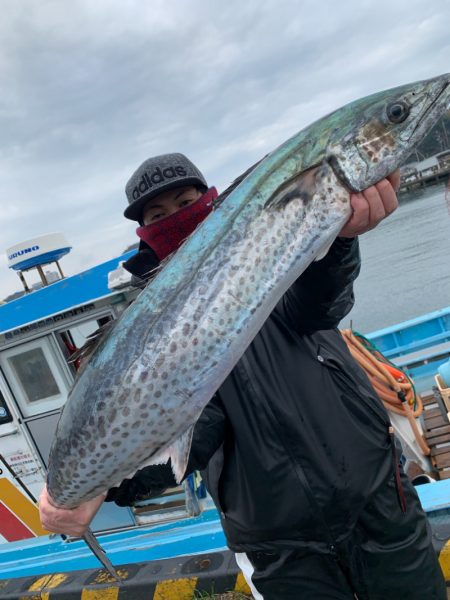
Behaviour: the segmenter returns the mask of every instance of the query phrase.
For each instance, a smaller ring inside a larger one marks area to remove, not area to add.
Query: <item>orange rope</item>
[[[357,338],[349,329],[340,331],[353,357],[365,371],[373,387],[387,409],[407,418],[417,441],[424,455],[430,455],[430,449],[426,443],[416,423],[416,418],[423,412],[423,404],[420,395],[416,395],[417,409],[413,410],[414,400],[414,392],[412,384],[408,381],[399,381],[394,377],[393,373],[399,378],[407,379],[398,369],[377,359]],[[399,393],[404,394],[405,399],[404,403],[399,397]]]

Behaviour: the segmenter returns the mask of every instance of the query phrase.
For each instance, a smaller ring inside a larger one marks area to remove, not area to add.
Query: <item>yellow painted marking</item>
[[[242,573],[240,572],[237,576],[236,583],[234,589],[235,592],[238,592],[244,594],[251,594],[251,591]]]
[[[43,528],[40,522],[38,507],[20,491],[16,488],[12,482],[5,478],[0,478],[0,497],[3,503],[37,536],[43,535],[47,535],[49,532]]]
[[[81,600],[117,600],[119,592],[119,587],[112,587],[111,588],[95,589],[83,589],[81,596]]]
[[[197,578],[192,578],[169,580],[162,581],[157,584],[154,594],[153,600],[192,600],[195,589],[196,588]]]
[[[57,587],[66,581],[69,577],[69,575],[61,573],[57,573],[52,575],[50,580],[45,585],[46,588],[53,589]]]
[[[41,591],[47,584],[51,579],[53,575],[46,575],[37,579],[32,583],[28,589],[30,591]]]
[[[41,592],[39,596],[32,597],[32,600],[36,598],[39,600],[50,600],[50,592],[46,591],[42,591],[44,588],[51,589],[55,588],[67,580],[69,576],[64,574],[54,574],[52,575],[46,575],[34,581],[32,585],[30,586],[29,591],[39,591]]]
[[[98,573],[92,583],[100,584],[107,583],[116,583],[116,579],[105,570],[98,571]],[[128,572],[124,569],[115,569],[120,579],[126,579],[128,576]]]
[[[443,547],[439,555],[439,562],[444,575],[444,577],[447,582],[450,581],[450,539]]]

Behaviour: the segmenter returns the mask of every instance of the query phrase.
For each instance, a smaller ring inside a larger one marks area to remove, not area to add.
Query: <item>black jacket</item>
[[[337,239],[325,258],[312,264],[284,295],[252,343],[206,408],[196,426],[188,470],[203,469],[207,488],[219,510],[229,546],[236,551],[307,545],[322,550],[345,538],[368,499],[392,474],[393,468],[388,415],[364,373],[352,358],[336,326],[353,305],[353,282],[360,270],[358,241]],[[153,487],[153,476],[162,477],[157,466],[140,471],[132,481],[120,486],[125,493],[128,486],[141,486],[141,492]],[[173,480],[166,466],[167,486]]]

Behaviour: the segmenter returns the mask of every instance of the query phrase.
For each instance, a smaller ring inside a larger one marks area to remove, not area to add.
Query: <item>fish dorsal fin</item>
[[[81,348],[77,349],[74,353],[69,356],[68,363],[73,364],[80,360],[80,362],[75,379],[78,379],[94,353],[101,343],[109,334],[112,330],[115,324],[115,320],[110,320],[102,325],[87,337],[86,341]]]
[[[249,174],[269,155],[266,155],[261,159],[249,168],[235,179],[233,181],[213,202],[213,207],[216,208],[224,201]]]

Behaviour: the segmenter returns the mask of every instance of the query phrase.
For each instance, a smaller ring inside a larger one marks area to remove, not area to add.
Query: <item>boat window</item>
[[[0,355],[0,363],[5,376],[24,417],[30,417],[60,408],[67,398],[70,385],[70,374],[56,345],[50,336],[46,336],[5,350]]]
[[[29,402],[34,402],[40,400],[59,394],[60,390],[50,369],[42,348],[38,347],[10,357],[7,359],[20,382]]]
[[[0,392],[0,425],[3,424],[7,423],[12,421],[12,417],[11,413],[10,413],[3,395],[1,391]]]

